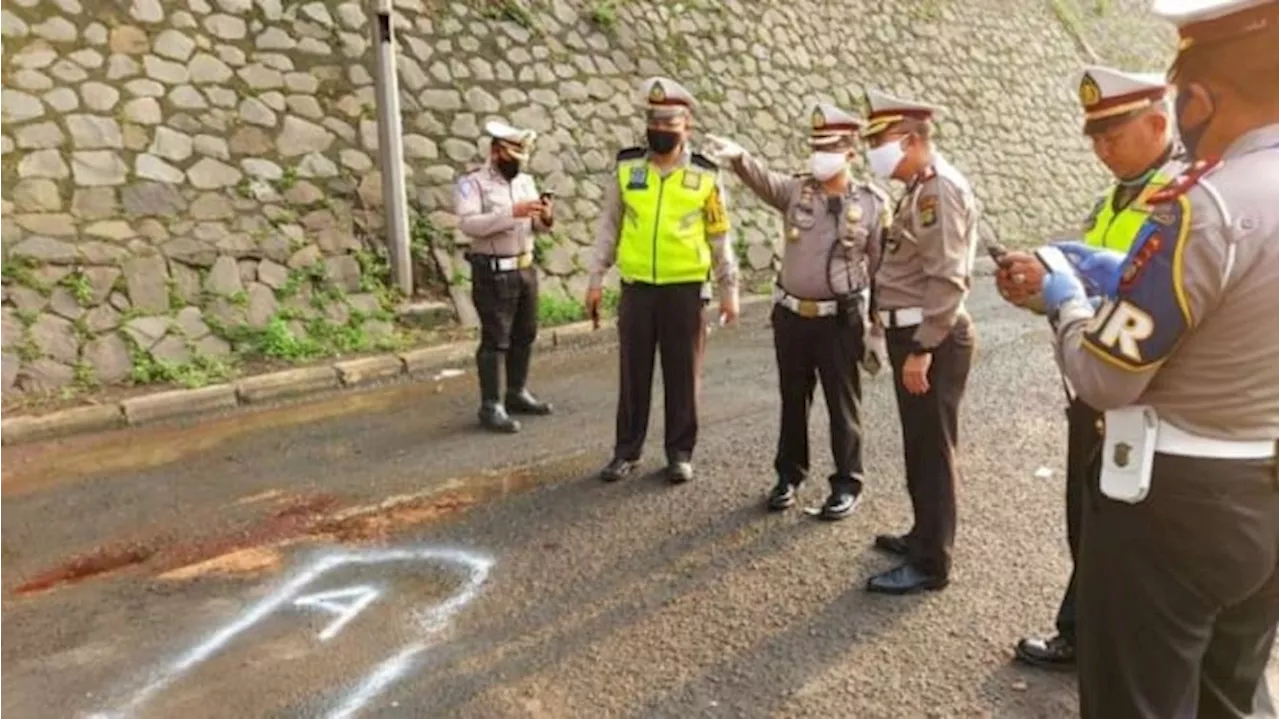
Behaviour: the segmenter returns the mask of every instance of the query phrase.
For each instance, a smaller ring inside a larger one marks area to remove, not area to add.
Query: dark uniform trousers
[[[1101,466],[1101,453],[1104,439],[1098,425],[1103,415],[1076,397],[1067,408],[1068,428],[1068,444],[1066,466],[1065,500],[1068,542],[1073,564],[1073,569],[1061,602],[1056,619],[1056,628],[1059,635],[1073,642],[1076,636],[1076,606],[1077,584],[1075,563],[1078,559],[1084,498],[1087,485],[1097,484]]]
[[[663,285],[623,282],[618,312],[620,391],[617,411],[615,457],[635,461],[641,456],[648,428],[656,350],[660,353],[663,381],[665,418],[664,425],[666,455],[669,463],[691,461],[697,438],[699,377],[705,341],[703,283],[686,283]]]
[[[481,323],[481,340],[477,355],[483,381],[487,363],[496,368],[501,356],[505,354],[508,389],[523,389],[526,382],[532,346],[537,336],[538,296],[538,281],[536,267],[502,271],[494,270],[491,257],[486,255],[469,255],[472,271],[472,299]]]
[[[941,576],[949,575],[956,523],[956,489],[959,479],[957,456],[958,438],[958,411],[965,389],[974,349],[973,325],[970,317],[961,314],[948,337],[934,349],[929,375],[930,389],[922,395],[912,395],[902,385],[903,367],[913,345],[914,328],[886,329],[886,342],[893,373],[901,426],[908,490],[914,511],[914,525],[906,537],[909,563],[922,571]]]
[[[809,465],[808,418],[816,382],[820,380],[829,416],[831,448],[837,478],[843,480],[863,477],[860,418],[861,383],[858,366],[863,350],[863,327],[859,309],[854,300],[849,300],[845,311],[831,317],[805,317],[777,304],[771,313],[782,407],[775,468],[780,477],[799,485],[807,476]]]
[[[1081,714],[1083,718],[1165,719],[1276,716],[1262,676],[1276,639],[1278,510],[1275,464],[1266,460],[1230,460],[1156,455],[1150,492],[1143,502],[1130,504],[1105,498],[1094,481],[1086,497],[1081,550],[1077,566],[1079,631],[1078,654]]]

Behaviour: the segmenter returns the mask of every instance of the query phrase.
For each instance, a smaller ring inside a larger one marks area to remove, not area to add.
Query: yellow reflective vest
[[[1114,199],[1121,186],[1117,182],[1099,200],[1085,223],[1084,243],[1092,246],[1127,253],[1150,213],[1150,207],[1147,202],[1148,197],[1175,179],[1165,171],[1170,166],[1166,165],[1152,172],[1139,193],[1124,207],[1117,212],[1114,208]]]
[[[688,164],[674,170],[664,177],[649,163],[647,153],[642,147],[619,152],[616,173],[622,205],[622,213],[615,261],[623,281],[661,285],[706,281],[713,261],[707,237],[728,232],[729,224],[716,183],[718,166],[698,153],[693,153]]]

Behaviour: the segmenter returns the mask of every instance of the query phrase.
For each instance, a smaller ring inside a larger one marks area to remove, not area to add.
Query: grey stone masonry
[[[234,362],[249,335],[289,327],[300,344],[323,322],[343,325],[371,340],[387,339],[389,308],[370,291],[370,256],[384,241],[369,10],[357,0],[188,0],[118,0],[101,12],[62,0],[14,0],[4,5],[0,101],[6,317],[25,317],[23,352],[5,350],[5,392],[55,390],[90,376],[105,384],[130,381],[139,351],[158,361],[207,364],[214,355]],[[520,17],[491,18],[499,0],[471,3],[395,2],[408,196],[432,232],[430,252],[416,253],[462,325],[476,322],[452,214],[455,181],[484,160],[486,121],[501,120],[539,133],[527,171],[558,195],[556,232],[539,240],[539,271],[547,297],[580,297],[596,219],[616,151],[644,139],[639,80],[656,73],[680,80],[697,97],[695,150],[705,132],[728,135],[782,173],[805,169],[809,106],[823,99],[862,113],[860,87],[870,85],[942,106],[936,144],[971,179],[988,219],[1006,243],[1030,243],[1078,222],[1108,178],[1080,133],[1074,73],[1086,61],[1150,71],[1168,62],[1173,31],[1149,17],[1147,0],[1025,2],[920,0],[641,2],[612,2],[613,14],[599,13],[596,0],[522,0]],[[743,269],[760,282],[778,264],[780,217],[725,173],[735,244]]]

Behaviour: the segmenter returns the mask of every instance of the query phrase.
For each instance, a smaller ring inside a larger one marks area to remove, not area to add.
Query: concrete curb
[[[105,405],[72,408],[38,416],[23,416],[0,420],[0,444],[8,446],[124,427],[133,427],[161,421],[183,419],[242,406],[250,406],[285,398],[294,398],[404,378],[414,380],[443,369],[469,365],[474,357],[475,340],[337,361],[323,366],[296,368],[242,379],[232,383],[187,390],[163,390]],[[538,350],[547,351],[587,348],[617,342],[612,323],[595,331],[589,321],[541,330],[535,345]],[[772,299],[764,295],[749,295],[742,298],[742,311],[767,303]]]

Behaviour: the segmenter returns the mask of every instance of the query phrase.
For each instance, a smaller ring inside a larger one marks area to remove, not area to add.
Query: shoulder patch
[[[698,152],[691,152],[691,163],[699,167],[710,170],[714,170],[718,169],[718,165],[704,155]]]
[[[642,158],[646,156],[647,150],[642,147],[633,147],[629,148],[625,148],[619,151],[616,156],[616,161],[620,162]]]
[[[931,227],[937,223],[937,212],[938,198],[936,194],[923,194],[917,199],[915,207],[916,211],[916,216],[922,227]]]
[[[1149,196],[1146,201],[1152,205],[1170,202],[1184,195],[1222,163],[1218,160],[1200,160],[1187,169],[1184,173],[1173,180],[1167,185]]]
[[[1151,218],[1144,224],[1121,268],[1121,276],[1115,297],[1109,299],[1095,316],[1084,336],[1084,344],[1092,352],[1113,365],[1138,371],[1160,364],[1172,354],[1193,321],[1183,282],[1183,258],[1191,221],[1191,203],[1185,196],[1178,196],[1165,205],[1167,216],[1157,219]]]

